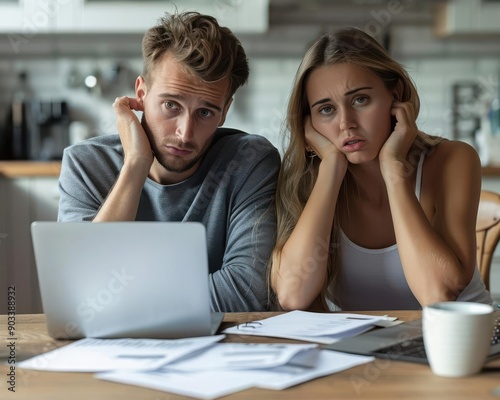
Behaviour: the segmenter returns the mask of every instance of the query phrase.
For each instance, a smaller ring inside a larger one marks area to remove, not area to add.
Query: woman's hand
[[[149,140],[138,118],[132,110],[139,111],[144,111],[141,103],[134,98],[123,96],[115,99],[113,105],[117,118],[117,127],[124,150],[125,162],[138,161],[147,164],[148,168],[152,165],[154,158]]]
[[[330,160],[330,159],[335,160],[340,163],[345,170],[344,174],[347,169],[348,161],[344,154],[327,138],[315,129],[312,125],[310,116],[307,116],[305,120],[305,136],[307,145],[313,152],[317,154],[319,158],[323,161]]]
[[[393,133],[392,131],[385,143],[380,150],[379,157],[381,171],[385,180],[396,177],[399,178],[408,178],[412,173],[413,169],[408,163],[408,152],[417,135],[418,131],[416,123],[416,117],[414,109],[411,103],[404,103],[395,101],[392,106],[391,113],[396,122]]]

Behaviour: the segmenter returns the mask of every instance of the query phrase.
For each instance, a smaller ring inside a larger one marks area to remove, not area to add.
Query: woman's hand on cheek
[[[346,169],[348,163],[346,158],[344,154],[339,151],[332,141],[319,132],[313,127],[310,116],[307,116],[305,120],[305,136],[307,145],[313,152],[317,154],[319,158],[323,161],[327,159],[333,158],[337,158],[345,162]]]
[[[406,178],[411,174],[411,170],[408,165],[407,158],[408,152],[417,135],[418,131],[415,113],[413,106],[409,103],[403,103],[394,101],[391,111],[392,116],[397,120],[393,132],[391,132],[381,149],[379,155],[380,166],[382,174],[386,178],[395,174],[399,177]]]

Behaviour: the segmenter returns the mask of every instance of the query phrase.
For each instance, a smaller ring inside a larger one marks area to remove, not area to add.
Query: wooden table
[[[480,374],[470,377],[458,379],[437,377],[433,375],[427,365],[380,359],[370,363],[308,382],[282,391],[252,389],[236,393],[222,399],[249,400],[271,400],[278,399],[295,400],[360,399],[500,399],[500,360],[491,361]],[[7,390],[9,364],[1,364],[0,369],[0,399],[32,399],[41,400],[68,399],[72,400],[89,399],[102,399],[167,400],[186,399],[186,397],[140,387],[120,384],[94,379],[91,373],[59,373],[35,371],[15,368],[16,393],[12,393]],[[17,315],[15,321],[16,335],[16,360],[20,361],[64,345],[70,342],[54,340],[47,335],[44,315]],[[264,318],[274,315],[273,313],[227,313],[221,329],[240,323]],[[228,335],[227,341],[236,342],[275,342],[284,340],[251,336]],[[1,352],[5,352],[8,344],[8,333],[7,316],[1,315],[0,323]],[[398,317],[403,320],[411,320],[419,318],[421,314],[417,311],[392,311],[371,314],[387,314]],[[494,396],[495,388],[499,395]]]
[[[61,165],[61,161],[29,161],[31,160],[3,161],[0,160],[0,177],[12,178],[30,176],[59,176]],[[500,165],[492,165],[490,166],[482,166],[482,177],[500,177]]]

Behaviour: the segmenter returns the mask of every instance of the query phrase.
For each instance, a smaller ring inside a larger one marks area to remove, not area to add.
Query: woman
[[[277,196],[278,227],[277,240],[269,272],[269,280],[277,302],[283,309],[341,309],[346,310],[417,309],[436,301],[459,300],[492,303],[491,298],[480,278],[476,265],[475,226],[481,186],[480,162],[474,149],[465,143],[430,136],[418,130],[416,120],[419,110],[419,97],[408,73],[370,36],[355,28],[347,28],[322,36],[307,52],[296,75],[287,114],[290,142],[283,159]]]

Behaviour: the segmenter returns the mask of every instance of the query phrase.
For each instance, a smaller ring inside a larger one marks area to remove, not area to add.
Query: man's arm
[[[135,99],[126,97],[116,98],[113,106],[117,115],[117,124],[120,135],[121,147],[112,149],[105,145],[97,146],[80,145],[66,150],[63,158],[59,186],[61,196],[59,210],[58,221],[92,221],[96,222],[109,221],[131,221],[135,220],[142,190],[150,169],[153,159],[151,148],[146,135],[137,117],[131,110],[141,110]]]
[[[124,163],[117,180],[92,222],[119,221],[135,221],[142,189],[147,178],[153,161],[153,156],[150,144],[142,125],[132,110],[143,111],[136,99],[124,96],[116,99],[113,105],[117,116],[117,125],[124,152]]]
[[[123,163],[123,156],[118,135],[109,135],[85,141],[66,148],[63,155],[61,170],[58,183],[60,196],[58,212],[58,222],[73,222],[92,221],[116,180]]]
[[[240,176],[239,188],[233,202],[230,206],[230,212],[227,223],[226,247],[222,267],[210,276],[211,306],[213,310],[230,312],[255,311],[266,310],[268,301],[267,284],[267,265],[275,243],[276,229],[276,221],[274,199],[276,185],[280,164],[279,152],[266,141],[259,141],[257,146],[248,146],[240,150],[237,159],[242,163],[248,163],[252,166],[246,176]]]

